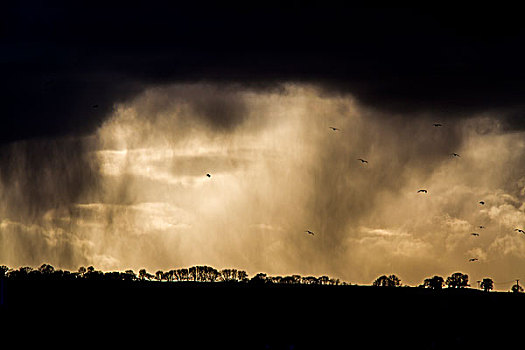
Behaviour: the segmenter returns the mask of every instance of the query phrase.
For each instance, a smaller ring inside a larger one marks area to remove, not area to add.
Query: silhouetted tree
[[[78,272],[81,277],[85,276],[84,275],[87,271],[85,267],[84,266],[80,266],[82,267],[79,267]]]
[[[214,268],[209,267],[208,270],[207,275],[208,273],[208,279],[210,282],[214,282],[218,280],[219,279],[221,275],[219,271]],[[239,278],[243,275],[243,279],[247,277],[247,273],[243,271],[240,271],[239,272]],[[242,275],[241,272],[243,273]]]
[[[238,272],[238,280],[242,282],[246,282],[248,279],[248,275],[246,271],[240,270]]]
[[[163,280],[162,279],[163,274],[164,272],[160,270],[159,270],[157,271],[156,271],[155,275],[155,279],[157,279],[159,281]]]
[[[69,271],[65,270],[58,270],[54,272],[57,279],[74,280],[76,280],[78,277],[78,273],[74,272],[73,273]]]
[[[55,272],[55,268],[52,266],[48,264],[42,264],[38,270],[41,274],[45,275],[49,275],[48,276],[54,273]]]
[[[425,288],[427,288],[435,290],[441,290],[443,287],[445,283],[444,279],[440,276],[433,276],[435,277],[425,279],[423,284]]]
[[[514,293],[521,293],[523,292],[523,288],[517,283],[516,284],[512,286],[511,291]]]
[[[174,270],[169,270],[171,271],[163,272],[161,278],[161,279],[166,281],[169,282],[173,281],[174,277]]]
[[[309,285],[314,285],[319,283],[317,278],[312,276],[307,276],[309,277],[303,277],[301,283]]]
[[[221,274],[223,281],[237,281],[238,275],[238,271],[235,269],[223,269],[221,272]]]
[[[385,276],[387,275],[383,275],[379,277],[373,282],[373,286],[386,287],[397,287],[401,285],[401,282],[399,278],[395,275]]]
[[[319,276],[318,282],[319,280],[319,284],[323,285],[328,284],[329,280],[329,277],[327,276],[321,276],[320,278]]]
[[[145,270],[147,269],[142,269],[140,270],[139,271],[139,278],[142,282],[143,281],[147,279],[147,280],[151,280],[154,276],[150,274]]]
[[[84,275],[85,280],[86,279],[93,280],[99,280],[104,279],[104,273],[101,271],[97,271],[93,266],[89,266],[87,269],[87,271]]]
[[[34,270],[30,267],[21,267],[17,270],[9,270],[6,276],[10,279],[17,280],[27,280],[35,277],[33,276],[35,275],[31,276],[31,272]]]
[[[272,277],[267,277],[266,280],[267,283],[278,284],[282,282],[283,277],[281,276],[270,276]]]
[[[176,275],[178,280],[181,281],[186,281],[188,278],[189,274],[188,269],[184,268],[183,268],[176,270]]]
[[[167,272],[170,276],[170,281],[173,281],[178,280],[178,276],[177,275],[176,270],[172,269]]]
[[[135,281],[137,278],[133,270],[126,270],[124,274],[123,275],[123,280],[130,281]]]
[[[340,284],[340,280],[338,279],[331,278],[329,281],[329,285],[338,285]]]
[[[484,278],[481,283],[480,286],[485,292],[488,292],[493,289],[493,287],[494,283],[492,279],[488,278]]]
[[[8,267],[4,265],[0,265],[0,279],[4,278],[9,270],[9,267]]]
[[[121,278],[121,274],[120,272],[116,272],[112,271],[114,272],[107,272],[103,274],[103,278],[104,280],[113,281],[117,281],[123,279]]]
[[[292,275],[290,276],[286,276],[281,279],[281,283],[290,284],[299,284],[301,280],[301,276],[299,275]]]
[[[204,265],[206,266],[196,266],[196,270],[197,278],[198,281],[207,282],[212,282],[219,278],[220,274],[217,270],[209,266]]]
[[[195,266],[193,266],[188,269],[188,271],[189,277],[195,281],[197,280],[197,270]]]
[[[31,267],[27,267],[28,266],[24,267],[21,267],[19,270],[22,274],[27,275],[29,275],[33,270],[33,268]]]
[[[77,272],[71,272],[66,270],[56,269],[51,265],[47,264],[42,264],[39,268],[35,269],[31,267],[21,267],[17,270],[13,270],[6,266],[0,264],[0,278],[4,278],[18,280],[24,279],[31,280],[46,279],[61,280],[73,280],[82,278],[89,280],[126,281],[134,281],[138,280],[142,281],[155,279],[161,281],[185,281],[189,280],[201,282],[230,281],[240,282],[261,283],[308,284],[338,285],[342,283],[337,279],[329,278],[328,276],[314,277],[302,277],[299,275],[293,275],[284,277],[278,276],[268,276],[264,273],[259,273],[249,280],[246,271],[233,269],[225,269],[220,272],[212,267],[204,265],[193,266],[188,269],[184,268],[165,272],[159,270],[153,275],[147,272],[146,269],[141,269],[137,276],[131,269],[124,272],[116,271],[106,272],[98,271],[92,266],[86,267],[80,266]],[[391,280],[392,285],[399,285],[399,279],[393,275],[386,278]]]
[[[204,266],[195,266],[195,271],[196,279],[194,280],[199,281],[205,281],[205,271]]]
[[[446,284],[449,288],[461,288],[469,286],[468,281],[468,275],[460,272],[457,272],[451,275],[452,276],[447,277]]]
[[[292,276],[286,276],[281,279],[280,283],[285,284],[290,284],[294,283],[294,280]]]
[[[27,267],[21,267],[17,270],[12,271],[9,275],[15,277],[15,279],[29,279],[30,275],[30,274],[33,270],[33,268],[29,267],[25,266]]]
[[[264,273],[257,273],[250,281],[250,283],[258,284],[262,284],[266,283],[267,279],[267,275]]]

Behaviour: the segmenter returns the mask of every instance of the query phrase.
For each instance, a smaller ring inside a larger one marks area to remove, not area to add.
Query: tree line
[[[250,278],[245,270],[227,269],[218,270],[212,267],[204,265],[194,266],[187,268],[172,269],[167,271],[158,270],[153,274],[144,269],[140,269],[137,275],[133,270],[105,272],[97,270],[92,266],[80,268],[74,272],[58,269],[48,264],[43,264],[37,269],[28,266],[12,269],[4,265],[0,265],[0,279],[13,280],[89,280],[124,281],[153,281],[176,282],[231,282],[257,284],[291,284],[314,285],[349,285],[349,283],[325,276],[316,277],[295,275],[285,276],[269,276],[264,273],[259,273]],[[417,287],[435,290],[440,290],[446,287],[451,289],[470,287],[468,275],[457,271],[445,279],[439,275],[427,278]],[[402,287],[401,279],[393,274],[388,276],[384,274],[373,281],[372,286],[379,287]],[[479,288],[487,292],[494,289],[494,281],[490,278],[485,278],[479,282]],[[523,288],[517,282],[511,287],[510,291],[517,293],[523,292]]]
[[[422,284],[417,287],[422,288],[426,288],[436,290],[441,290],[445,285],[449,288],[462,288],[470,286],[468,275],[460,272],[455,272],[445,280],[442,276],[435,276],[425,279]],[[401,280],[395,275],[382,275],[375,280],[372,285],[379,287],[397,287],[401,286]],[[485,278],[480,285],[485,291],[489,291],[493,289],[493,281],[489,278]]]
[[[417,288],[425,288],[435,290],[440,290],[445,287],[454,289],[461,288],[470,287],[469,280],[469,276],[460,272],[456,272],[445,279],[442,277],[437,275],[426,279]],[[400,279],[395,275],[382,275],[375,280],[372,285],[378,287],[398,287],[402,285]],[[479,282],[479,288],[480,288],[487,292],[494,289],[494,281],[490,278],[485,278]],[[517,282],[511,287],[510,291],[516,293],[521,293],[525,290]]]
[[[320,285],[342,285],[346,283],[339,280],[325,276],[316,277],[312,276],[303,277],[299,275],[283,276],[269,276],[264,273],[258,273],[250,279],[246,271],[234,269],[226,269],[218,270],[209,266],[194,266],[187,268],[182,268],[165,271],[159,270],[154,273],[150,273],[145,269],[140,269],[137,275],[133,270],[106,272],[96,270],[93,266],[85,267],[80,267],[77,271],[73,272],[65,270],[55,269],[52,265],[44,264],[38,268],[34,268],[26,266],[18,269],[12,269],[4,265],[0,265],[0,278],[8,280],[101,280],[124,281],[154,281],[177,282],[231,282],[261,284],[269,283],[274,284],[297,284]]]

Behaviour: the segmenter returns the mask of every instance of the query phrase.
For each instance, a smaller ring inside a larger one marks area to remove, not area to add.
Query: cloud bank
[[[369,283],[380,274],[395,273],[407,284],[419,284],[425,277],[461,271],[468,273],[473,281],[489,276],[498,281],[523,277],[524,237],[513,229],[525,226],[524,200],[525,142],[521,131],[509,132],[499,116],[484,112],[461,119],[443,121],[429,112],[410,119],[401,114],[382,112],[362,104],[350,94],[327,95],[322,88],[306,84],[286,84],[273,89],[251,89],[235,84],[194,83],[152,87],[128,102],[116,104],[110,117],[90,136],[17,142],[4,146],[1,185],[0,262],[12,266],[49,264],[72,270],[89,264],[104,270],[133,268],[153,270],[198,264],[246,269],[252,275],[260,271],[272,274],[330,275],[353,283]],[[473,256],[480,260],[472,264],[467,261]],[[303,231],[314,230],[314,237]],[[428,193],[416,193],[420,189],[427,189]]]

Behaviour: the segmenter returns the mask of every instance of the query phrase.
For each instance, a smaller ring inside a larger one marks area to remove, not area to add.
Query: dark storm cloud
[[[141,103],[137,108],[137,112],[144,118],[152,121],[177,108],[183,108],[186,115],[191,115],[191,118],[197,118],[203,121],[210,127],[217,130],[229,130],[240,124],[248,117],[249,113],[242,95],[243,87],[238,84],[219,84],[188,84],[170,87],[162,89],[150,89],[146,96],[139,97]]]
[[[352,7],[338,2],[295,2],[285,5],[275,2],[255,2],[248,5],[238,2],[183,4],[178,3],[162,4],[119,2],[106,3],[52,2],[28,1],[3,5],[0,28],[2,86],[1,91],[2,121],[0,140],[4,142],[33,137],[90,133],[105,119],[114,103],[128,99],[148,86],[178,82],[236,82],[258,88],[289,80],[322,83],[328,92],[351,93],[364,103],[385,110],[405,113],[429,111],[455,117],[483,110],[497,110],[507,119],[511,128],[522,127],[525,91],[523,62],[525,57],[523,23],[516,9],[487,7],[397,8]],[[203,107],[202,112],[218,127],[230,127],[243,118],[234,115],[231,120],[220,102]]]
[[[240,103],[235,97],[226,99],[222,96],[217,96],[211,95],[209,96],[203,96],[204,98],[200,101],[196,103],[193,103],[194,109],[197,114],[202,116],[215,127],[220,128],[229,128],[237,124],[245,118],[248,111],[244,104]]]

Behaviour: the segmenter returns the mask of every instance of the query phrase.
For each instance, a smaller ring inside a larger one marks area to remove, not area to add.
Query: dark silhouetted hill
[[[168,346],[172,348],[192,348],[299,349],[303,348],[334,349],[368,348],[373,349],[407,348],[428,349],[483,348],[497,344],[511,344],[520,335],[521,317],[525,304],[525,294],[493,292],[489,293],[467,288],[435,290],[411,287],[386,288],[369,286],[242,283],[236,282],[183,282],[87,280],[6,280],[2,281],[3,295],[1,313],[4,324],[3,334],[15,338],[21,343],[36,342],[42,346],[48,343],[58,347],[119,347],[137,346],[152,349]]]

